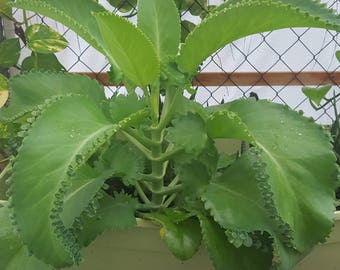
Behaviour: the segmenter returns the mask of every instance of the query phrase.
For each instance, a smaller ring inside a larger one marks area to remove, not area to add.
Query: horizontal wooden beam
[[[340,72],[334,72],[330,73],[324,72],[270,72],[266,73],[248,72],[222,73],[223,72],[214,72],[210,73],[202,73],[198,75],[193,83],[194,85],[203,86],[275,86],[284,86],[289,85],[293,86],[330,84],[336,85],[340,85]]]
[[[203,72],[198,74],[193,82],[193,86],[270,86],[284,86],[288,85],[292,86],[315,85],[329,84],[336,85],[340,85],[340,72],[269,72],[265,73],[249,72],[235,72],[231,73],[217,72]],[[114,86],[114,84],[108,81],[108,77],[107,73],[81,73],[99,81],[102,84],[106,86]]]

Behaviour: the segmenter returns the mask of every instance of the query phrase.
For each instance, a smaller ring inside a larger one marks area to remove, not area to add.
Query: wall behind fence
[[[320,111],[315,112],[301,92],[301,85],[290,85],[294,84],[309,84],[313,78],[312,86],[318,86],[330,81],[334,86],[331,92],[340,93],[339,80],[333,78],[340,69],[340,65],[335,56],[335,51],[340,49],[339,33],[329,30],[297,28],[299,29],[287,29],[253,35],[235,42],[218,51],[207,59],[202,65],[201,72],[217,72],[216,76],[208,75],[209,79],[204,81],[204,75],[196,83],[197,92],[196,100],[205,105],[211,105],[241,97],[248,97],[251,92],[255,92],[262,99],[269,99],[279,103],[284,103],[297,110],[303,110],[305,115],[314,117],[318,122],[328,124],[334,117],[332,107],[327,107]],[[109,69],[109,64],[104,57],[80,38],[72,31],[60,24],[48,18],[35,14],[27,14],[31,17],[29,24],[44,23],[61,32],[69,43],[68,48],[57,54],[60,61],[69,72],[85,72],[96,73],[95,77],[102,78],[101,74]],[[184,21],[183,31],[192,23],[198,24],[201,20],[196,11],[201,7],[201,14],[207,13],[206,7],[202,5],[202,0],[195,0],[182,14],[182,21]],[[134,7],[136,0],[121,0],[115,9],[105,1],[100,2],[111,10],[123,15],[133,15],[137,12]],[[326,1],[328,7],[332,8],[340,14],[340,0]],[[117,88],[113,86],[107,86],[106,89],[109,94],[116,91],[125,92],[123,87]],[[318,72],[327,76],[320,79],[313,75],[308,77],[306,72]],[[127,13],[121,13],[118,9],[124,6],[132,6]],[[15,16],[20,20],[22,16],[22,10],[15,10]],[[209,5],[220,4],[223,0],[207,1]],[[135,21],[137,17],[131,16],[130,20]],[[272,76],[280,74],[280,78]],[[281,79],[280,85],[275,84]]]

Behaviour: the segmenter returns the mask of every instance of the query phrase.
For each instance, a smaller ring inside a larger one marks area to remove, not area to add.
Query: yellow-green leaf
[[[68,43],[64,37],[57,32],[51,28],[47,26],[38,24],[35,24],[28,27],[25,32],[28,43],[28,47],[33,51],[37,53],[46,54],[55,53],[61,51],[67,47]]]
[[[179,14],[175,4],[172,0],[138,0],[138,27],[148,36],[155,47],[158,56],[162,59],[167,56],[174,56],[177,54],[180,40],[180,32],[181,30]]]
[[[101,33],[105,44],[103,47],[107,48],[106,54],[109,58],[110,62],[117,63],[126,77],[138,86],[146,86],[154,82],[159,75],[160,66],[158,57],[152,44],[148,38],[134,25],[127,20],[115,14],[104,13],[100,13],[95,15]]]

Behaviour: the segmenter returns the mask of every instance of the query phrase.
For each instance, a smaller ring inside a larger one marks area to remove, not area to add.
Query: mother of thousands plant
[[[290,269],[318,243],[324,241],[332,228],[337,169],[329,138],[317,124],[286,107],[266,101],[240,100],[221,105],[204,108],[199,104],[184,97],[183,90],[189,88],[201,62],[218,49],[233,41],[251,34],[289,27],[318,27],[339,31],[340,18],[317,1],[303,0],[231,0],[218,6],[189,34],[184,43],[180,44],[180,16],[173,0],[139,0],[137,26],[105,9],[95,0],[16,0],[11,5],[51,17],[72,29],[91,45],[106,56],[112,66],[112,76],[115,83],[125,82],[129,95],[118,95],[106,100],[102,86],[84,76],[61,73],[32,72],[17,76],[9,81],[10,99],[8,106],[0,111],[1,121],[6,127],[19,122],[22,130],[12,137],[19,138],[20,146],[2,176],[8,183],[8,201],[2,201],[0,212],[0,269],[39,269],[62,268],[80,262],[80,251],[105,230],[125,229],[136,225],[136,217],[155,221],[161,225],[163,238],[171,252],[182,261],[192,257],[203,241],[216,269]],[[219,152],[215,145],[216,138],[225,139],[233,138],[247,143],[248,147],[234,158]],[[140,97],[135,94],[136,87],[142,88],[144,95]],[[115,189],[110,196],[108,190]]]

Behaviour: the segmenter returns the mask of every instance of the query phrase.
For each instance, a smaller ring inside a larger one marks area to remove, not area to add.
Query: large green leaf
[[[20,54],[20,45],[19,40],[18,38],[14,38],[12,39],[8,39],[1,42],[0,43],[0,67],[8,68],[17,64]]]
[[[63,200],[64,204],[63,207],[63,211],[61,214],[61,218],[63,222],[65,227],[68,228],[73,224],[75,217],[79,217],[84,210],[94,198],[104,184],[105,180],[106,180],[110,177],[111,173],[110,171],[100,168],[93,168],[85,163],[76,173],[76,176],[72,179],[70,188],[65,195]],[[80,155],[75,158],[82,162],[82,156]]]
[[[249,248],[245,247],[236,248],[235,246],[229,243],[227,238],[222,228],[210,218],[202,214],[198,215],[202,232],[204,242],[207,249],[210,257],[214,265],[216,270],[234,269],[251,270],[259,270],[270,269],[271,263],[271,253],[258,250],[254,247]]]
[[[121,69],[125,76],[135,84],[144,87],[154,82],[159,75],[160,66],[158,57],[152,44],[142,31],[140,31],[137,27],[127,20],[115,14],[105,13],[100,13],[95,15],[103,38],[107,53],[106,54],[111,62],[116,62]]]
[[[61,51],[67,47],[68,43],[64,37],[60,34],[48,26],[39,24],[33,24],[28,27],[25,32],[25,35],[27,39],[29,49],[37,53],[46,54],[55,53]]]
[[[27,113],[38,109],[37,106],[44,104],[45,100],[49,99],[55,96],[60,96],[70,94],[79,94],[89,96],[98,103],[104,100],[105,98],[103,87],[99,85],[97,81],[89,79],[88,77],[79,75],[72,75],[61,73],[48,73],[32,72],[12,78],[9,82],[11,101],[7,107],[0,111],[0,119],[8,121],[13,121],[17,118]]]
[[[177,147],[182,148],[188,153],[199,154],[203,149],[208,142],[208,138],[204,121],[201,117],[197,114],[188,113],[187,115],[181,115],[176,118],[172,121],[173,126],[168,128],[168,133],[166,137],[167,140],[172,143]]]
[[[218,12],[214,13],[201,23],[187,38],[181,49],[180,54],[178,59],[179,67],[182,71],[191,74],[195,74],[198,70],[199,64],[215,51],[233,41],[252,34],[290,27],[316,27],[334,29],[339,30],[340,24],[337,16],[329,12],[326,18],[315,16],[320,9],[322,13],[325,8],[320,8],[310,15],[307,7],[298,9],[292,5],[288,5],[278,2],[260,0],[258,1],[242,1]],[[329,17],[333,18],[331,21]]]
[[[268,217],[275,214],[270,212],[270,207],[272,203],[269,197],[266,203],[260,191],[266,192],[265,187],[261,190],[257,185],[265,185],[265,176],[263,180],[258,176],[262,173],[261,168],[257,169],[253,168],[256,161],[256,155],[252,153],[243,154],[241,158],[234,162],[232,166],[225,170],[223,174],[212,181],[208,186],[206,192],[201,196],[205,203],[205,207],[210,211],[215,221],[219,223],[225,230],[230,230],[235,231],[235,236],[229,240],[239,246],[239,236],[236,232],[238,231],[243,232],[266,231],[274,235],[276,234],[276,222]]]
[[[317,243],[325,239],[332,227],[333,222],[332,217],[334,209],[333,199],[337,173],[334,154],[329,139],[324,133],[321,127],[284,106],[264,101],[240,100],[228,104],[209,108],[208,110],[218,110],[226,108],[237,113],[246,125],[256,144],[262,151],[261,158],[266,165],[265,174],[269,176],[268,181],[272,194],[273,202],[281,219],[290,226],[294,244],[299,251],[304,252]]]
[[[270,186],[268,182],[269,176],[265,172],[265,163],[261,160],[261,156],[256,148],[252,148],[237,160],[219,176],[215,179],[207,186],[207,191],[201,196],[205,202],[205,206],[210,212],[216,222],[223,227],[226,232],[228,241],[237,247],[254,245],[253,235],[246,235],[251,232],[267,232],[270,236],[273,242],[276,261],[274,263],[279,266],[279,269],[291,269],[297,262],[303,258],[304,254],[297,252],[292,248],[290,230],[289,226],[283,222],[277,212],[274,205]],[[239,249],[245,249],[241,253],[247,254],[246,249],[242,248]],[[254,258],[247,258],[252,261],[255,266]],[[267,245],[262,242],[261,245]],[[214,256],[219,256],[215,253]]]
[[[182,260],[186,260],[192,257],[197,251],[201,243],[201,238],[202,238],[200,230],[199,223],[196,217],[191,217],[187,213],[183,213],[173,209],[167,209],[166,213],[152,213],[143,215],[147,218],[159,223],[163,226],[161,229],[161,235],[167,246],[174,255],[178,258]]]
[[[131,114],[143,109],[147,106],[147,102],[146,99],[140,98],[134,93],[130,94],[126,96],[124,95],[120,95],[112,97],[109,104],[110,115],[113,121],[117,122],[127,117]]]
[[[182,165],[177,168],[180,181],[183,185],[183,192],[184,196],[195,200],[200,198],[201,193],[204,191],[209,182],[211,175],[208,169],[205,165],[195,160],[191,162]]]
[[[34,256],[29,254],[27,247],[23,245],[19,235],[15,230],[12,224],[10,217],[11,213],[8,208],[8,204],[6,201],[5,203],[1,202],[0,207],[0,218],[1,222],[0,233],[0,269],[5,270],[50,270],[53,268],[40,261]]]
[[[177,55],[180,39],[180,35],[181,29],[180,22],[179,13],[173,0],[138,0],[138,27],[149,37],[153,44],[159,57],[162,61],[166,56],[173,56]]]
[[[218,111],[211,114],[207,120],[207,129],[208,133],[211,138],[235,138],[246,141],[250,143],[255,142],[248,130],[247,127],[238,116],[236,113],[230,111],[224,110],[226,111]]]
[[[77,167],[89,157],[93,151],[106,141],[106,137],[110,136],[118,127],[108,121],[96,103],[83,96],[68,96],[51,104],[36,121],[23,142],[13,168],[11,189],[13,205],[17,223],[24,241],[38,258],[57,267],[61,267],[72,264],[74,259],[78,261],[77,246],[71,232],[64,227],[59,215],[62,209],[62,198],[67,189],[67,183],[72,181],[72,176]],[[83,157],[79,163],[79,156]]]
[[[120,177],[125,185],[127,186],[135,184],[137,181],[141,179],[141,173],[143,173],[145,165],[145,158],[142,152],[141,152],[135,147],[131,144],[117,140],[112,142],[109,149],[108,148],[102,157],[103,161],[111,171],[112,175],[116,177]]]
[[[130,228],[136,225],[135,211],[136,211],[137,204],[137,200],[125,194],[120,194],[116,193],[114,198],[104,194],[103,198],[99,200],[99,208],[94,216],[90,217],[84,214],[82,218],[82,224],[83,228],[79,234],[78,233],[79,240],[82,246],[86,246],[90,244],[96,237],[105,231],[110,230],[121,230]]]

